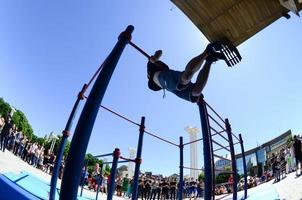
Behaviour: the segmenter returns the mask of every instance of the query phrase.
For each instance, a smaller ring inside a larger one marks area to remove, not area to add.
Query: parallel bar
[[[232,162],[233,180],[233,200],[237,200],[237,171],[236,160],[234,147],[232,134],[231,127],[231,126],[228,119],[225,119],[226,125],[226,131],[228,135],[230,150],[231,158]]]
[[[223,148],[228,151],[231,151],[225,147],[214,140],[212,140],[212,142],[221,147],[222,148]]]
[[[203,97],[202,95],[199,99],[198,105],[199,109],[201,123],[202,131],[204,160],[205,166],[204,165],[205,178],[204,182],[205,186],[204,196],[204,200],[211,200],[212,198],[213,185],[212,184],[213,177],[212,170],[212,159],[212,154],[210,137],[209,137],[211,133],[210,132],[209,126],[208,115],[205,102],[204,101]]]
[[[101,104],[108,85],[115,68],[122,53],[129,40],[134,29],[134,26],[128,26],[124,32],[120,34],[119,39],[115,46],[107,58],[102,70],[99,75],[94,84],[93,88],[92,88],[81,114],[72,139],[69,152],[64,170],[62,182],[61,187],[60,199],[73,200],[77,198],[78,187],[80,180],[79,174],[81,173],[82,167],[84,164],[84,159],[90,137],[99,108]]]
[[[239,134],[239,139],[241,146],[240,144],[241,148],[242,160],[243,164],[244,176],[244,199],[248,198],[247,197],[247,172],[246,161],[244,147],[243,143],[242,136],[243,135]]]
[[[224,160],[231,161],[233,160],[228,159],[218,155],[214,154],[213,155],[213,156]]]
[[[60,142],[59,149],[57,153],[51,178],[50,187],[49,200],[55,200],[55,197],[57,182],[58,177],[62,159],[63,157],[65,147],[67,142],[67,137],[68,139],[69,135],[74,119],[75,116],[79,106],[80,101],[84,99],[83,98],[82,96],[85,92],[88,86],[89,85],[84,84],[80,92],[77,97],[77,99],[70,114],[64,130],[62,134],[62,137]]]
[[[108,154],[104,154],[93,156],[93,157],[97,158],[109,156],[112,156],[113,153],[106,153]]]
[[[183,137],[180,137],[179,140],[180,157],[180,163],[179,168],[180,172],[179,175],[180,175],[179,179],[178,196],[178,200],[182,200],[183,198],[183,188],[184,184],[183,175],[183,152],[184,146],[183,141]]]
[[[223,138],[224,139],[226,139],[224,140],[228,142],[228,139],[215,129],[212,127],[209,128],[214,131],[216,134],[217,136],[217,134]],[[224,132],[223,130],[222,132]],[[213,136],[213,135],[212,134],[212,136]]]
[[[117,170],[118,161],[120,154],[120,150],[117,148],[116,148],[113,153],[113,160],[111,168],[110,176],[110,180],[108,189],[107,200],[112,200],[115,189],[115,179],[117,172],[116,174]]]
[[[145,131],[145,117],[142,117],[139,131],[139,135],[137,151],[136,160],[134,175],[133,182],[133,190],[131,199],[133,200],[137,200],[138,196],[138,182],[140,169],[141,159],[142,149],[143,143],[143,139]]]

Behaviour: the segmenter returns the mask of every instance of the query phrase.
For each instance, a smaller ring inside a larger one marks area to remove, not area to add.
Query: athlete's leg
[[[202,92],[202,91],[206,84],[209,76],[210,70],[212,63],[211,61],[206,61],[206,62],[203,67],[200,71],[196,80],[195,86],[194,87],[192,91],[192,96],[200,96]]]
[[[195,72],[197,72],[201,67],[205,59],[207,58],[208,54],[205,50],[204,52],[197,56],[191,59],[186,66],[186,67],[183,73],[182,74],[180,81],[180,84],[184,85],[188,84],[191,80]]]

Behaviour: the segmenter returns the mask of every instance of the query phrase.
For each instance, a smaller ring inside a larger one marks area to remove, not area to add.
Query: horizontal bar
[[[121,160],[123,161],[118,161],[118,163],[126,163],[131,161],[125,160]],[[104,162],[101,164],[112,164],[114,162]]]
[[[210,126],[210,129],[214,131],[215,133],[219,135],[228,142],[229,142],[229,140],[219,132],[217,130]],[[224,131],[223,130],[223,132],[224,132]],[[213,135],[212,134],[212,136],[213,136]]]
[[[220,124],[209,114],[208,113],[208,117],[214,122],[221,128],[224,130],[225,128]]]
[[[184,143],[183,146],[197,142],[203,140],[203,138],[201,138],[190,142]]]
[[[187,169],[199,171],[204,171],[204,169],[195,168],[187,167],[183,166],[185,167],[182,168]]]
[[[137,126],[139,126],[141,125],[137,123],[132,120],[131,120],[124,116],[106,107],[102,105],[100,107],[106,110],[119,117]]]
[[[232,134],[239,142],[240,140],[233,132]]]
[[[222,148],[223,148],[228,151],[230,152],[230,150],[217,142],[216,141],[212,139],[212,142],[221,147]]]
[[[218,118],[219,118],[224,124],[225,122],[221,116],[209,105],[206,101],[204,101],[207,107],[209,107],[212,112],[215,113]]]
[[[220,134],[226,132],[226,130],[223,130],[219,132],[218,131],[211,135],[214,136],[218,134]]]
[[[214,199],[219,200],[226,198],[224,197],[231,195],[233,193],[229,193],[225,194],[221,196],[220,196],[217,198]]]
[[[114,153],[110,153],[106,154],[103,154],[95,156],[92,157],[98,158],[101,157],[112,156],[113,154]]]
[[[169,141],[156,135],[151,133],[147,131],[144,131],[145,133],[151,136],[163,141],[170,144],[178,147],[179,145]]]
[[[229,161],[233,161],[231,160],[218,155],[214,154],[212,155],[218,158],[223,159]]]
[[[136,160],[122,157],[121,155],[120,158],[120,159],[130,162],[134,162],[135,164]]]
[[[147,58],[150,59],[150,56],[143,50],[135,44],[133,42],[129,41],[129,44],[137,50]]]
[[[213,152],[218,151],[224,149],[222,147],[214,150],[213,151]],[[240,142],[235,142],[237,143],[233,143],[235,144],[233,145],[240,144]],[[225,148],[229,147],[229,145],[224,147],[227,147]]]

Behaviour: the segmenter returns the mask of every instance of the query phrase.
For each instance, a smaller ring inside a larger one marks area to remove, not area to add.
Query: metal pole
[[[210,134],[210,128],[209,124],[207,111],[205,102],[204,101],[203,96],[201,96],[198,103],[199,108],[200,116],[202,130],[203,146],[204,158],[204,162],[205,182],[204,180],[205,185],[204,200],[211,200],[212,198],[212,192],[213,188],[212,183],[212,175],[213,177],[212,170],[212,161],[212,157],[211,153],[212,153],[211,147]]]
[[[247,197],[247,176],[246,161],[244,148],[242,136],[243,135],[239,134],[240,143],[242,155],[243,168],[244,172],[244,199],[248,198]]]
[[[227,132],[229,143],[231,158],[232,167],[233,175],[233,200],[237,200],[237,173],[236,160],[234,147],[232,135],[231,126],[228,119],[225,119],[226,132]]]
[[[137,151],[136,160],[134,175],[133,182],[133,190],[131,199],[133,200],[137,200],[138,194],[138,183],[140,168],[141,161],[142,147],[143,143],[143,139],[145,128],[145,117],[142,117],[139,131],[139,135]]]
[[[104,163],[102,163],[101,166],[99,178],[97,184],[98,184],[97,189],[96,196],[96,200],[98,199],[98,195],[100,187],[102,184],[103,176],[102,175]]]
[[[84,84],[80,93],[79,93],[76,101],[71,112],[64,130],[62,134],[63,134],[60,142],[59,149],[57,153],[55,161],[50,184],[50,189],[49,200],[55,200],[56,187],[57,183],[58,176],[61,163],[67,141],[68,135],[69,137],[70,132],[73,122],[75,116],[81,100],[84,99],[83,96],[84,93],[87,88],[87,86],[88,85]]]
[[[180,137],[179,140],[180,157],[180,164],[179,169],[180,171],[179,176],[180,174],[179,185],[178,196],[178,200],[182,200],[183,194],[183,168],[184,168],[183,163],[183,151],[184,147],[183,142],[183,137]]]
[[[108,191],[107,200],[112,200],[113,194],[114,194],[115,184],[115,180],[117,169],[118,161],[120,154],[120,150],[117,148],[116,148],[113,153],[113,160],[111,168],[110,177],[110,179]]]
[[[78,187],[80,179],[79,174],[84,163],[84,159],[93,126],[100,106],[111,77],[119,59],[126,45],[130,39],[134,28],[133,26],[128,26],[126,30],[120,35],[117,43],[107,58],[105,64],[104,62],[103,68],[95,82],[95,83],[89,95],[81,114],[72,139],[70,148],[62,181],[60,199],[64,200],[66,199],[71,200],[75,200],[77,197]]]

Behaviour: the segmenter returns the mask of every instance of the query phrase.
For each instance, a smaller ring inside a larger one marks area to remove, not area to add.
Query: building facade
[[[255,148],[249,150],[245,152],[247,171],[248,175],[255,176],[253,175],[261,176],[265,170],[268,170],[268,162],[270,159],[272,154],[275,153],[279,152],[282,148],[286,148],[287,147],[287,143],[290,138],[292,138],[292,134],[291,130],[289,130],[284,133],[273,139]],[[242,155],[237,153],[236,158],[237,170],[239,174],[243,174],[243,164]]]

